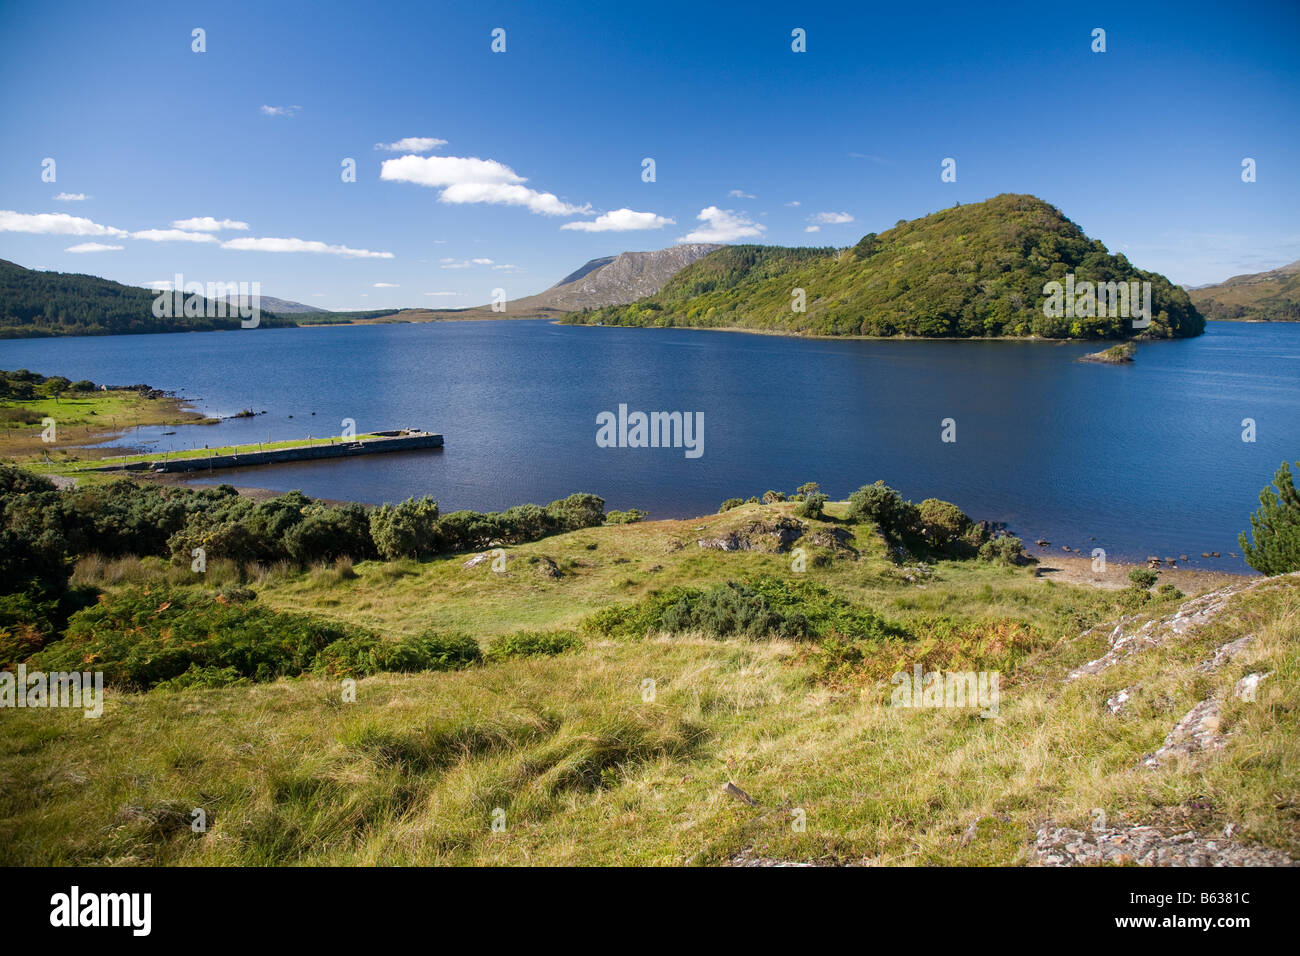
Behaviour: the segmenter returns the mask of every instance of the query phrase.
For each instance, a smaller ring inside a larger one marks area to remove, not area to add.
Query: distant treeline
[[[158,292],[89,275],[32,270],[0,259],[0,339],[8,338],[229,330],[241,328],[241,320],[236,307],[198,297],[200,316],[155,317],[154,305]],[[292,327],[300,325],[338,324],[392,314],[393,309],[349,312],[276,313],[263,308],[259,310],[259,327]]]

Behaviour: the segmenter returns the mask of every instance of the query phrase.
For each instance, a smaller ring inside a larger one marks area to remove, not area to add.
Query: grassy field
[[[116,450],[87,447],[116,438],[131,428],[153,425],[210,424],[217,422],[192,410],[182,401],[172,397],[150,398],[135,391],[116,389],[29,400],[0,399],[0,457],[26,463],[44,462],[47,456],[61,466],[71,466],[78,462],[108,457]],[[54,442],[43,441],[46,418],[55,420]]]
[[[718,864],[743,851],[778,859],[883,864],[1021,864],[1031,861],[1034,831],[1048,820],[1085,829],[1097,808],[1114,821],[1236,828],[1236,837],[1300,855],[1300,690],[1300,579],[1281,577],[1238,597],[1212,622],[1096,675],[1065,684],[1067,671],[1106,652],[1109,627],[1085,631],[1122,613],[1124,591],[1053,581],[1045,567],[1001,567],[975,561],[896,567],[868,526],[841,525],[842,503],[808,533],[846,528],[850,549],[797,573],[791,554],[705,549],[697,544],[789,513],[790,505],[749,506],[701,519],[591,528],[507,549],[504,573],[462,555],[433,561],[248,569],[212,562],[203,583],[214,589],[243,578],[269,608],[304,611],[400,637],[433,625],[467,631],[483,642],[522,630],[577,628],[583,646],[557,656],[481,664],[462,671],[365,677],[345,703],[338,681],[304,678],[223,688],[108,695],[102,719],[52,709],[0,713],[0,863],[336,864]],[[912,630],[913,641],[869,645],[856,657],[824,642],[712,639],[697,633],[651,634],[640,640],[606,639],[583,625],[587,614],[677,585],[701,586],[762,576],[809,580]],[[888,673],[915,664],[1000,670],[1002,694],[998,717],[982,720],[974,710],[890,708]],[[1225,748],[1211,759],[1144,768],[1141,763],[1194,703],[1224,696]],[[189,584],[196,576],[156,560],[81,561],[73,582],[108,588],[166,579]],[[1197,670],[1217,647],[1247,633],[1257,635],[1246,654],[1215,672]],[[1234,700],[1230,688],[1246,672],[1272,670],[1253,703]],[[1108,697],[1137,684],[1143,693],[1121,718],[1106,707]],[[1143,606],[1135,620],[1175,613],[1177,598]],[[757,801],[752,806],[722,792],[729,780]],[[1212,587],[1218,579],[1185,577],[1188,591]],[[190,829],[195,807],[207,814],[206,833]]]
[[[69,460],[55,465],[40,463],[31,466],[31,470],[41,473],[64,473],[69,470],[76,471],[82,468],[97,468],[121,464],[200,458],[293,448],[303,446],[335,443],[341,439],[336,436],[317,437],[310,439],[305,438],[273,442],[263,442],[207,448],[185,449],[167,452],[156,452],[99,458],[79,466],[73,465]],[[374,434],[361,434],[347,441],[361,440],[381,437]]]

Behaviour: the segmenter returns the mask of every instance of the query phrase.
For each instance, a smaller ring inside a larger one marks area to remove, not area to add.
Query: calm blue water
[[[1020,535],[1127,557],[1190,554],[1196,564],[1240,569],[1236,537],[1282,459],[1300,460],[1300,326],[1215,323],[1197,340],[1141,344],[1136,364],[1122,368],[1074,362],[1096,344],[831,341],[697,331],[567,327],[536,321],[508,321],[0,341],[0,365],[114,384],[146,383],[190,397],[209,414],[229,415],[248,407],[268,414],[207,427],[139,430],[130,442],[161,449],[338,434],[342,418],[355,418],[358,432],[405,426],[441,431],[447,442],[443,451],[223,472],[214,480],[375,503],[429,493],[446,509],[493,510],[528,501],[543,503],[580,489],[601,494],[611,508],[642,507],[658,518],[713,513],[721,500],[816,481],[834,498],[881,477],[916,501],[931,495],[954,501],[975,517],[1005,522]],[[681,449],[597,448],[595,416],[622,403],[631,410],[704,412],[704,455],[688,460]],[[940,442],[942,418],[957,422],[957,442]],[[1241,420],[1257,421],[1257,442],[1241,441]],[[1199,560],[1201,551],[1222,551],[1221,562]]]

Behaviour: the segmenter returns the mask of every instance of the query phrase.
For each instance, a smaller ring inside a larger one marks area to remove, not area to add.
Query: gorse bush
[[[1260,507],[1250,518],[1253,542],[1244,531],[1238,536],[1247,563],[1262,574],[1273,575],[1300,570],[1300,494],[1295,487],[1290,465],[1284,460],[1274,478],[1273,485],[1264,488],[1260,494]],[[1300,470],[1300,461],[1295,465]]]
[[[395,505],[384,504],[370,513],[370,532],[373,543],[380,556],[387,560],[403,557],[423,558],[439,551],[437,527],[439,512],[437,503],[427,496],[419,499],[412,498]]]
[[[865,485],[850,495],[847,518],[851,521],[869,520],[888,536],[900,538],[918,534],[921,528],[921,515],[919,509],[882,481],[878,481],[871,485]]]
[[[930,498],[922,501],[918,508],[918,516],[929,543],[937,549],[948,549],[961,540],[973,525],[971,519],[954,504],[938,499]]]
[[[806,495],[799,501],[794,510],[794,514],[798,517],[815,520],[820,520],[824,518],[824,509],[828,499],[827,495],[817,492]]]
[[[625,511],[611,511],[606,514],[605,523],[610,525],[627,524],[639,522],[648,516],[648,512],[636,508],[632,508]]]
[[[978,554],[979,560],[1010,565],[1018,565],[1025,559],[1025,554],[1022,541],[1017,537],[1009,535],[1002,535],[985,541],[979,548]]]

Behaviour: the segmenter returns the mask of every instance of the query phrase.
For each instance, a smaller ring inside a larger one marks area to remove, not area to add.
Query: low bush
[[[979,547],[978,556],[980,560],[1009,565],[1019,565],[1025,558],[1025,554],[1022,541],[1017,537],[1009,535],[1002,535],[986,541]]]
[[[1159,575],[1157,571],[1147,568],[1136,567],[1129,570],[1128,577],[1133,586],[1142,589],[1148,589],[1156,584]]]
[[[641,521],[648,516],[648,512],[635,508],[624,511],[613,510],[607,513],[605,519],[605,523],[611,525],[626,524],[635,523]]]
[[[518,632],[498,637],[489,642],[483,653],[484,660],[498,663],[509,659],[557,655],[582,647],[582,641],[574,631],[558,630],[541,632]]]
[[[446,633],[431,629],[414,636],[388,641],[373,634],[355,634],[330,644],[317,654],[311,668],[314,673],[332,677],[362,677],[383,671],[398,672],[434,671],[459,669],[476,663],[482,657],[478,644],[472,637],[457,633]]]
[[[919,509],[881,481],[864,486],[850,495],[847,518],[851,521],[870,520],[887,536],[902,538],[917,535],[921,529],[921,517]]]
[[[707,589],[675,587],[649,596],[640,601],[597,611],[582,622],[582,631],[606,637],[636,639],[658,632],[676,633],[697,632],[720,638],[739,636],[754,639],[769,637],[800,639],[839,635],[851,640],[877,638],[904,633],[867,609],[858,608],[813,582],[763,578],[747,583],[730,582]]]
[[[298,675],[310,668],[320,651],[334,642],[363,635],[358,629],[296,613],[275,611],[250,602],[222,602],[194,589],[130,587],[102,596],[98,604],[72,615],[64,639],[51,643],[31,658],[30,666],[48,671],[103,670],[107,684],[130,690],[147,690],[160,683],[180,678],[196,665],[204,673],[231,668],[238,677],[259,681]]]

